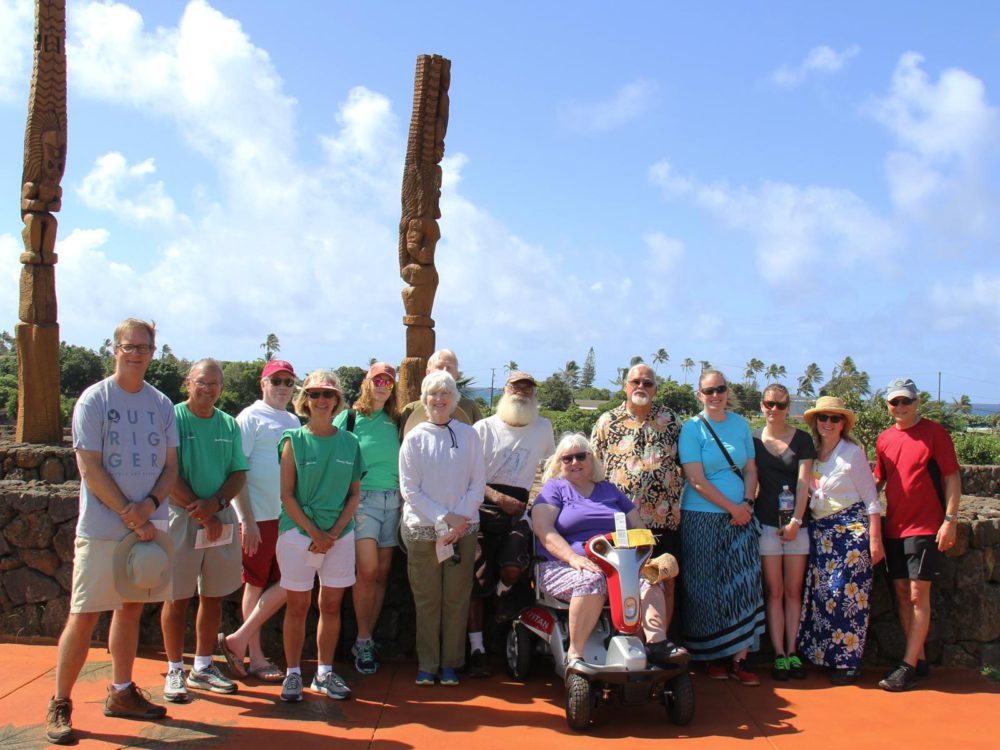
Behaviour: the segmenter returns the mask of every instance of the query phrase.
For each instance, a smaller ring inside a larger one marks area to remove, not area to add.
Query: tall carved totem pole
[[[438,282],[438,274],[434,265],[434,254],[441,233],[437,221],[440,217],[441,161],[444,154],[444,139],[448,124],[450,71],[451,61],[438,55],[422,55],[417,58],[413,106],[402,184],[402,216],[400,224],[399,255],[401,277],[408,285],[402,293],[405,314],[403,320],[406,330],[406,355],[399,369],[399,401],[401,405],[418,399],[427,361],[435,349],[434,323],[431,313]]]
[[[59,378],[59,334],[55,286],[55,248],[57,222],[52,212],[60,211],[67,138],[67,104],[65,0],[35,0],[35,49],[25,139],[21,197],[24,250],[19,259],[23,265],[20,283],[19,322],[15,327],[16,347],[18,358],[18,410],[16,437],[18,441],[37,443],[59,443],[62,438]]]

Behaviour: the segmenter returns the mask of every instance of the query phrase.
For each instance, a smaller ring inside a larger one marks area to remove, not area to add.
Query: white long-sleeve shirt
[[[857,444],[841,440],[828,458],[824,461],[815,460],[813,466],[811,510],[814,518],[824,518],[861,500],[865,505],[869,515],[881,515],[881,507],[874,478],[865,453]]]
[[[408,528],[413,529],[420,526],[433,526],[437,518],[452,512],[475,521],[485,493],[484,455],[481,441],[474,428],[452,419],[446,426],[438,426],[430,422],[425,422],[413,427],[403,440],[399,455],[399,471],[401,491],[404,500],[402,522]]]

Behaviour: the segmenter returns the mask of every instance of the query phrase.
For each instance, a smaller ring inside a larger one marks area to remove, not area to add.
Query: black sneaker
[[[675,666],[687,664],[690,660],[690,656],[687,650],[683,647],[666,640],[651,644],[647,644],[646,649],[648,662],[656,666],[663,668],[669,668]]]
[[[845,686],[850,685],[857,681],[861,674],[861,670],[858,668],[834,668],[831,673],[830,678],[831,684],[837,686]]]
[[[886,691],[895,692],[902,692],[915,688],[918,684],[916,672],[916,668],[903,661],[891,674],[880,681],[879,686]]]
[[[49,742],[56,744],[69,744],[74,741],[75,737],[71,722],[72,704],[71,700],[67,698],[57,699],[53,697],[48,704],[46,723],[46,736]]]
[[[931,668],[929,662],[925,659],[919,659],[916,664],[915,673],[917,678],[925,678],[929,676]]]
[[[787,658],[789,674],[791,678],[799,680],[807,678],[807,672],[800,657],[796,653],[792,653]]]
[[[772,678],[777,681],[788,681],[790,678],[790,670],[788,657],[782,656],[776,656],[773,663],[772,672]]]
[[[470,654],[467,664],[466,674],[471,678],[481,678],[490,677],[492,673],[489,664],[485,651],[481,650],[473,650]]]
[[[521,611],[521,607],[513,587],[502,594],[497,596],[494,611],[494,618],[497,623],[502,624],[508,623],[516,617]]]

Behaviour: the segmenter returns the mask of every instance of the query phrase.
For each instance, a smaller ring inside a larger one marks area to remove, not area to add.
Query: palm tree
[[[695,362],[690,358],[685,358],[680,366],[685,373],[685,385],[687,385],[687,381],[689,372],[694,368]]]
[[[765,367],[764,363],[760,360],[756,358],[752,358],[747,362],[744,374],[747,385],[752,385],[756,390],[758,383],[756,375],[763,372]]]
[[[712,368],[712,366],[710,362],[706,360],[701,360],[700,359],[701,371],[704,371]]]
[[[776,382],[786,377],[787,373],[786,367],[783,365],[772,364],[767,369],[765,377],[768,382]]]
[[[114,343],[111,338],[106,338],[103,343],[102,347],[99,351],[99,355],[103,358],[112,358],[114,355]]]
[[[954,399],[954,407],[955,411],[965,414],[970,414],[972,410],[972,405],[970,397],[963,393],[958,399]]]
[[[265,360],[270,361],[276,353],[280,352],[280,344],[277,335],[273,333],[269,333],[260,347],[265,350]]]
[[[640,364],[644,363],[643,358],[639,355],[634,355],[630,360],[630,368]]]
[[[669,360],[669,355],[667,351],[663,348],[659,348],[652,356],[652,360],[654,367],[658,364],[666,364]]]
[[[815,363],[810,363],[806,368],[804,374],[798,378],[798,385],[797,394],[801,396],[815,397],[815,386],[822,382],[824,377],[823,372],[819,366]]]
[[[511,359],[503,368],[508,376],[515,371],[519,370],[519,366],[517,362]]]
[[[174,356],[171,347],[167,344],[163,344],[161,351],[161,359],[164,360],[172,359]]]
[[[567,362],[561,375],[562,378],[572,390],[577,390],[579,385],[579,366],[573,359]]]

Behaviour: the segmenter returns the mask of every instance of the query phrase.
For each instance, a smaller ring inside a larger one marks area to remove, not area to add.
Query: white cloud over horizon
[[[641,78],[621,86],[609,98],[593,101],[571,100],[563,101],[557,105],[557,116],[563,127],[572,132],[587,133],[604,133],[618,128],[639,118],[649,110],[655,102],[659,88],[655,81]]]
[[[838,72],[854,57],[860,52],[860,48],[856,43],[842,50],[838,51],[826,45],[822,45],[812,48],[797,66],[781,66],[772,72],[769,77],[772,84],[782,88],[794,88],[805,82],[807,78],[816,75],[828,75]]]
[[[147,182],[146,178],[156,173],[155,160],[151,157],[132,165],[119,152],[110,152],[98,158],[90,172],[85,176],[76,191],[86,205],[97,210],[107,211],[124,220],[140,223],[149,222],[168,223],[185,219],[178,215],[174,201],[166,192],[162,181]]]

